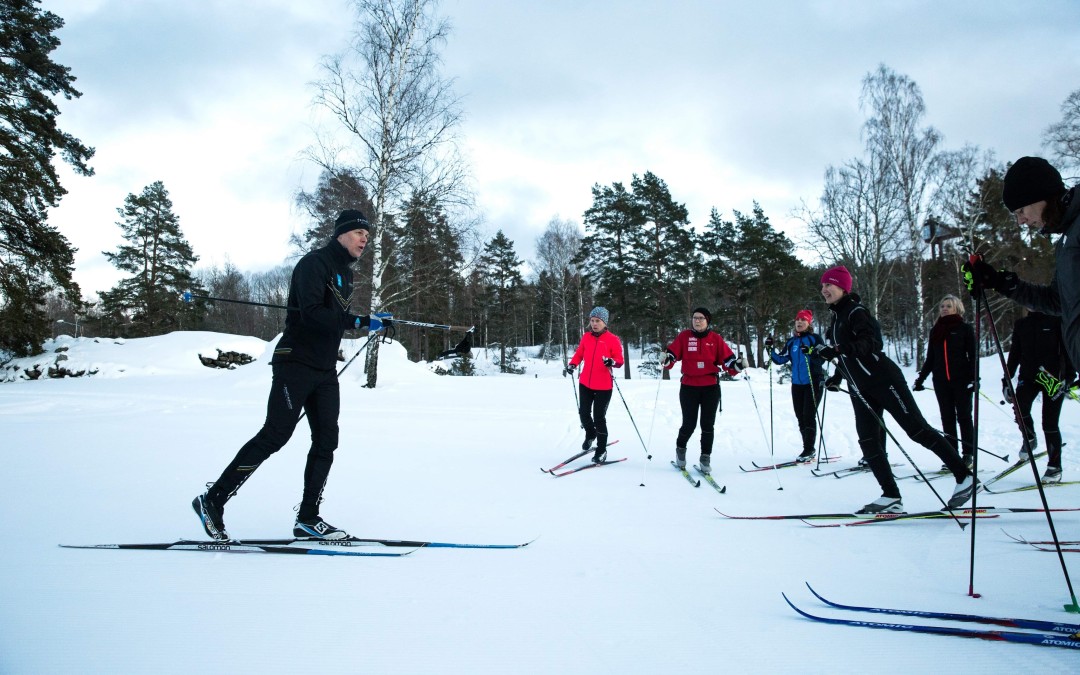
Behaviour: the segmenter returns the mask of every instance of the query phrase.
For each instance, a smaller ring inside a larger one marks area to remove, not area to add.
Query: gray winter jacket
[[[1064,198],[1068,205],[1063,220],[1062,234],[1056,246],[1054,275],[1050,284],[1046,286],[1020,281],[1017,287],[1008,297],[1018,303],[1035,310],[1061,317],[1063,337],[1070,360],[1075,364],[1080,364],[1080,184],[1069,190]]]

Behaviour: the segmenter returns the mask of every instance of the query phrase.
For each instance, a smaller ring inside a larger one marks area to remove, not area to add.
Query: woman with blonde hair
[[[974,435],[972,411],[977,351],[973,327],[963,319],[964,305],[957,296],[945,295],[939,304],[939,317],[931,331],[926,358],[913,387],[913,391],[923,391],[926,377],[932,374],[933,389],[938,402],[943,433],[953,447],[957,449],[959,440],[964,461],[970,469],[974,456],[973,439]],[[959,438],[956,432],[959,424]]]

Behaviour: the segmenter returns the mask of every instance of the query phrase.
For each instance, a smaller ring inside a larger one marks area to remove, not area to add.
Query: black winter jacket
[[[289,308],[286,318],[284,332],[275,349],[272,363],[296,362],[321,370],[333,370],[336,366],[337,354],[344,331],[357,327],[357,317],[349,312],[352,297],[353,277],[351,266],[355,260],[335,238],[326,245],[305,255],[296,265],[292,274],[287,304]]]
[[[1058,379],[1068,382],[1074,381],[1075,370],[1069,359],[1062,336],[1060,318],[1040,313],[1032,313],[1015,322],[1007,364],[1007,374],[1011,380],[1019,365],[1019,380],[1025,382],[1034,382],[1041,366]]]
[[[975,360],[977,356],[974,331],[972,326],[964,321],[961,316],[954,314],[939,318],[931,332],[925,362],[918,375],[918,380],[924,380],[932,372],[935,387],[948,384],[958,388],[965,388],[974,381]]]
[[[825,333],[826,341],[833,345],[840,353],[843,366],[836,371],[846,378],[848,374],[855,379],[858,386],[869,383],[873,377],[883,375],[882,365],[892,363],[883,352],[883,341],[879,323],[862,304],[858,295],[853,293],[845,296],[830,307],[833,316],[831,325]]]

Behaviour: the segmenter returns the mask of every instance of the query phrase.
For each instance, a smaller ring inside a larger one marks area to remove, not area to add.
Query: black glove
[[[358,330],[369,327],[369,316],[363,316],[353,315],[349,314],[347,323],[350,330]]]
[[[822,344],[824,345],[819,345],[810,352],[803,352],[809,354],[813,353],[827,361],[833,361],[841,355],[837,347]]]
[[[1012,404],[1014,400],[1010,386],[1010,379],[1002,377],[1002,390],[1004,399],[1007,403]]]
[[[571,376],[575,374],[576,364],[569,364],[564,368],[563,375],[565,376],[569,375]]]
[[[981,290],[991,289],[1008,296],[1016,289],[1019,280],[1016,274],[1005,270],[997,270],[980,256],[973,256],[969,261],[962,264],[961,269],[965,286],[972,295],[977,295]]]
[[[842,376],[838,373],[834,373],[833,375],[826,379],[824,385],[827,390],[833,392],[839,392],[842,381]]]
[[[670,352],[668,352],[663,360],[662,365],[665,368],[671,368],[674,364],[676,362],[676,358],[674,354]]]
[[[615,362],[612,358],[608,357],[604,357],[602,360],[603,365],[609,368],[615,367]]]
[[[772,348],[774,344],[774,338],[771,336],[767,336],[764,340],[764,345],[769,348]]]
[[[916,392],[923,391],[925,390],[923,378],[920,377],[915,380],[913,385],[912,390]]]
[[[966,385],[965,390],[968,393],[974,393],[975,389],[975,383],[976,382],[972,381]]]

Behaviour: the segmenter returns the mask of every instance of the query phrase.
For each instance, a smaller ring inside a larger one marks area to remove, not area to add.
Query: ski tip
[[[1075,601],[1070,604],[1066,604],[1063,606],[1066,612],[1080,614],[1080,606]]]

